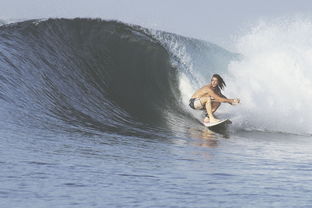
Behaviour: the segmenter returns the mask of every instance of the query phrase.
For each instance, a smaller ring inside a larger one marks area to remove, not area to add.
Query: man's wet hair
[[[218,79],[218,87],[223,90],[226,85],[222,77],[218,74],[213,74],[212,79],[214,77]]]

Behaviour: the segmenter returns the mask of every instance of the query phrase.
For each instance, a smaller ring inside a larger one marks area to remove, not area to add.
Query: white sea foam
[[[239,61],[233,61],[229,66],[228,73],[225,78],[227,81],[227,93],[232,97],[236,96],[241,98],[241,104],[235,108],[228,108],[229,111],[236,115],[237,124],[241,127],[262,130],[285,132],[303,134],[312,134],[312,30],[312,21],[308,19],[298,18],[289,20],[281,19],[270,22],[262,22],[250,30],[250,32],[238,38],[236,44],[237,52],[243,55]]]

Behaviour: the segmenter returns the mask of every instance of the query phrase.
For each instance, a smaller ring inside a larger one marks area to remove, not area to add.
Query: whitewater
[[[99,19],[76,18],[72,19],[48,19],[13,22],[0,21],[0,93],[0,143],[1,151],[0,167],[0,207],[228,207],[309,207],[312,203],[310,197],[311,177],[309,173],[311,160],[312,90],[311,58],[312,54],[312,21],[307,18],[282,18],[269,21],[261,21],[233,39],[234,50],[230,51],[210,42],[122,22]],[[230,126],[213,131],[202,125],[203,112],[195,111],[188,106],[189,99],[196,89],[210,82],[211,76],[216,73],[220,74],[226,82],[225,95],[230,98],[240,98],[241,103],[236,106],[222,104],[216,115],[221,118],[230,118],[233,122]]]
[[[243,126],[248,128],[259,129],[266,131],[273,131],[311,135],[312,117],[310,105],[312,97],[312,77],[311,68],[312,64],[311,57],[312,53],[311,49],[312,43],[311,35],[312,31],[311,25],[311,21],[306,19],[283,19],[278,21],[266,23],[262,22],[251,30],[249,33],[239,38],[237,42],[237,52],[243,55],[242,60],[232,62],[229,66],[227,76],[231,82],[228,87],[233,95],[237,93],[242,99],[245,105],[240,106],[239,112],[239,116]]]

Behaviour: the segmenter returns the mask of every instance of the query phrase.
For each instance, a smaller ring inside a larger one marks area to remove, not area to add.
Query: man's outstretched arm
[[[209,95],[215,99],[215,101],[224,103],[235,104],[239,103],[239,99],[229,99],[224,96],[225,97],[222,97],[216,94],[213,90],[209,89],[208,92]]]

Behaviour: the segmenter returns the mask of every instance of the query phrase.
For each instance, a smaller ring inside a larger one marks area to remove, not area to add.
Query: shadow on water
[[[223,135],[224,138],[228,138],[230,137],[229,132],[229,130],[230,124],[233,122],[229,121],[227,122],[226,122],[216,126],[210,127],[209,128],[211,131],[216,133],[219,134]]]
[[[230,137],[230,133],[229,128],[230,128],[229,124],[225,124],[214,128],[209,128],[202,126],[197,125],[189,128],[185,132],[187,137],[194,139],[196,139],[195,143],[192,143],[198,146],[200,146],[213,148],[218,147],[219,141],[220,138],[227,139],[231,138]]]
[[[212,131],[207,128],[203,127],[204,128],[190,128],[188,132],[190,138],[195,139],[192,143],[197,146],[200,146],[214,148],[218,146],[218,135],[216,134]]]

